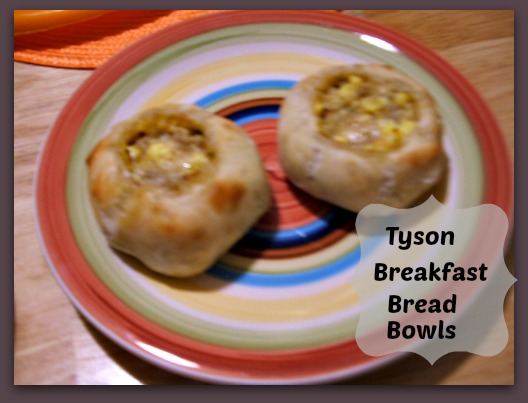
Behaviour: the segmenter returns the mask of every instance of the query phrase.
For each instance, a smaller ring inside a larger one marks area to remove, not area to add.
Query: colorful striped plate
[[[99,329],[118,344],[154,364],[183,375],[215,383],[290,384],[327,382],[365,372],[394,358],[366,356],[353,340],[359,313],[358,297],[349,279],[360,258],[353,214],[310,197],[288,183],[277,159],[275,133],[281,99],[300,78],[325,66],[341,63],[386,63],[422,82],[436,98],[445,124],[445,145],[450,161],[450,169],[436,195],[445,204],[464,208],[490,202],[499,205],[512,217],[512,169],[498,125],[476,91],[451,67],[429,50],[400,34],[358,18],[331,12],[303,11],[235,11],[208,15],[178,24],[138,41],[95,71],[70,100],[51,129],[41,155],[36,181],[37,223],[44,251],[55,276],[76,307]],[[158,276],[109,248],[94,218],[88,197],[85,158],[97,141],[116,123],[143,109],[170,101],[194,103],[235,121],[249,132],[260,148],[274,193],[275,206],[236,246],[204,274],[188,280],[174,280]]]

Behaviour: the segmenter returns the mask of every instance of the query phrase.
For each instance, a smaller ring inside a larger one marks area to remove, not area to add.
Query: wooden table
[[[14,149],[14,223],[14,278],[15,324],[14,384],[198,384],[199,382],[183,378],[155,367],[137,358],[110,341],[81,317],[69,301],[51,274],[37,240],[34,223],[33,184],[37,155],[48,128],[73,92],[93,71],[51,68],[14,62],[14,122],[15,126]],[[481,93],[495,113],[504,132],[512,157],[514,149],[514,32],[513,11],[424,11],[366,10],[349,12],[398,30],[421,42],[437,52],[462,72]],[[432,367],[419,357],[414,356],[361,377],[339,382],[347,384],[513,384],[514,380],[514,297],[512,288],[507,297],[504,306],[510,337],[507,347],[498,355],[488,358],[469,354],[453,353],[443,357]],[[513,247],[509,247],[506,254],[507,265],[513,271]]]

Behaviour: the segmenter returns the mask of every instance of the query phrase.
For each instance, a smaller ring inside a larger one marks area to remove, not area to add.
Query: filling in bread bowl
[[[419,112],[412,88],[401,81],[389,80],[385,79],[381,82],[375,78],[360,74],[350,74],[337,77],[324,88],[319,90],[314,105],[314,112],[317,117],[320,134],[340,144],[368,151],[381,152],[398,148],[405,142],[405,138],[417,129],[417,122],[419,118]]]
[[[212,175],[215,163],[215,152],[202,128],[190,120],[186,120],[181,116],[172,116],[159,119],[152,117],[146,118],[137,122],[130,130],[129,135],[124,136],[123,157],[128,175],[137,183],[162,186],[175,191],[179,191],[192,184],[204,180]]]

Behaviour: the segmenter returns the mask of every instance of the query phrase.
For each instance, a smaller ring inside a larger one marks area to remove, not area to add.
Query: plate
[[[329,382],[363,373],[393,360],[397,355],[374,357],[364,354],[353,339],[361,310],[350,279],[360,257],[354,214],[309,197],[288,182],[277,159],[275,135],[281,99],[299,79],[325,66],[341,63],[386,63],[422,82],[436,99],[445,127],[444,145],[449,159],[449,170],[435,194],[444,204],[465,208],[485,203],[498,204],[511,219],[513,199],[511,164],[499,127],[480,96],[457,71],[428,49],[401,34],[359,18],[331,12],[307,11],[235,11],[217,13],[187,21],[156,33],[133,44],[95,71],[71,98],[51,129],[40,156],[36,182],[37,225],[43,249],[55,277],[79,311],[107,336],[126,349],[152,363],[175,373],[209,382],[244,384],[292,384]],[[274,194],[274,206],[238,244],[202,275],[186,280],[168,279],[149,272],[138,263],[110,249],[97,225],[89,202],[85,159],[92,148],[111,126],[145,108],[173,101],[194,103],[236,122],[247,130],[259,147]]]

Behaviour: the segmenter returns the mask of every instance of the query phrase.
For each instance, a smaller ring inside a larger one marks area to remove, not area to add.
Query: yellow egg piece
[[[154,160],[167,159],[171,158],[173,153],[171,147],[167,145],[162,143],[156,142],[157,143],[153,143],[148,147],[147,151],[147,155],[150,159]]]
[[[357,75],[351,75],[348,77],[348,81],[353,84],[356,85],[362,84],[364,81],[365,80],[361,77]]]
[[[399,124],[399,128],[400,132],[404,135],[407,135],[411,133],[415,130],[417,125],[415,121],[405,119]]]
[[[340,87],[339,88],[337,92],[340,97],[345,99],[349,99],[355,97],[356,93],[356,90],[354,85],[350,83],[346,83],[348,84],[345,84]]]
[[[388,99],[385,97],[379,97],[377,98],[372,99],[370,98],[366,98],[362,99],[360,104],[362,109],[367,112],[372,113],[378,112],[379,111],[385,108],[388,104]]]
[[[395,103],[399,106],[404,106],[412,101],[412,97],[409,93],[403,92],[399,92],[395,94],[393,98]]]

